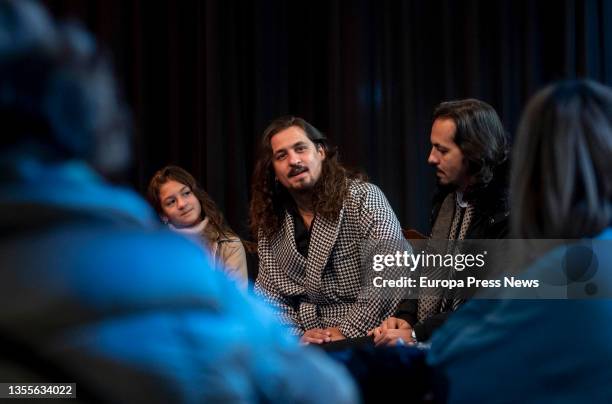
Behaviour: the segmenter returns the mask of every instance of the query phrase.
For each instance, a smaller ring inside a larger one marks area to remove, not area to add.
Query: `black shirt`
[[[310,230],[306,228],[301,216],[294,209],[290,209],[289,212],[292,215],[294,223],[295,242],[296,244],[297,250],[300,254],[306,258],[308,257],[308,253],[310,238]]]

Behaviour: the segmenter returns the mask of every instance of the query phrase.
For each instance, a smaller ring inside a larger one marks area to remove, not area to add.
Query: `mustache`
[[[288,176],[291,177],[298,175],[306,171],[308,171],[308,168],[300,165],[301,166],[298,166],[292,167],[290,171],[289,172]]]

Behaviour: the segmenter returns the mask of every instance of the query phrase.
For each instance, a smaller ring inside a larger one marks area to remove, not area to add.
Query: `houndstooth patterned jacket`
[[[280,311],[283,322],[292,327],[299,336],[309,329],[317,328],[338,327],[345,337],[362,337],[394,311],[401,298],[375,297],[376,291],[371,287],[362,287],[363,276],[362,261],[365,246],[373,240],[403,240],[400,225],[385,196],[377,186],[357,180],[350,180],[349,193],[335,222],[318,216],[313,221],[307,258],[303,257],[296,249],[293,218],[287,211],[280,231],[270,239],[266,238],[260,230],[258,246],[259,271],[254,290]]]

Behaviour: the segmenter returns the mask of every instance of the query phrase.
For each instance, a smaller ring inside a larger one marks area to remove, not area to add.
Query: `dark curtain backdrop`
[[[134,116],[134,162],[126,178],[141,193],[155,170],[171,162],[192,171],[221,207],[233,228],[246,236],[250,180],[261,133],[271,119],[288,113],[302,116],[323,131],[340,149],[343,161],[351,167],[363,169],[385,193],[403,225],[427,232],[430,202],[435,176],[427,164],[432,108],[442,100],[477,97],[495,106],[510,135],[514,134],[523,105],[532,94],[547,83],[562,78],[588,77],[612,85],[612,1],[599,0],[407,1],[326,0],[322,1],[191,0],[171,1],[133,0],[46,0],[55,16],[79,18],[112,53],[119,78]]]

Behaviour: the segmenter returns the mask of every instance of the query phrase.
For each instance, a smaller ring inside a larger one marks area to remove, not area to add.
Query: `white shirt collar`
[[[168,223],[169,228],[174,231],[178,233],[186,234],[188,235],[199,234],[204,230],[208,222],[208,217],[207,217],[198,223],[190,227],[180,228],[178,228],[174,226],[170,223]]]
[[[459,207],[463,208],[467,208],[469,205],[469,203],[468,202],[463,200],[463,192],[457,191],[456,192],[456,202]]]

